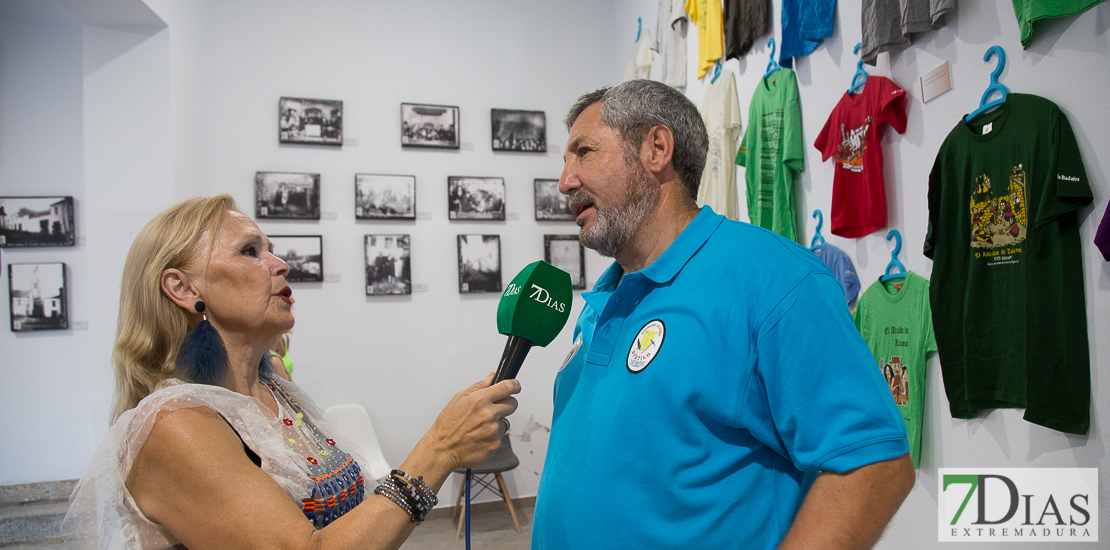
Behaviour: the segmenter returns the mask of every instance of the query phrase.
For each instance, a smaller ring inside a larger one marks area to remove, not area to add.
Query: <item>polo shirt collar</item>
[[[715,213],[709,206],[703,206],[700,211],[662,255],[638,273],[657,284],[662,284],[672,280],[722,223],[724,217]],[[592,290],[581,295],[593,309],[599,311],[603,309],[608,296],[615,290],[623,271],[618,262],[614,261],[598,280]]]

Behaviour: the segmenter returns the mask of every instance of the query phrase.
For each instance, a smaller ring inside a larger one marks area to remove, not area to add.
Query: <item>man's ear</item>
[[[162,293],[179,306],[189,312],[195,312],[195,304],[200,298],[199,293],[192,283],[190,277],[184,272],[175,268],[169,268],[163,271],[160,282]]]
[[[642,159],[650,172],[657,175],[663,172],[671,162],[674,151],[674,134],[667,126],[658,125],[649,129],[642,144]]]

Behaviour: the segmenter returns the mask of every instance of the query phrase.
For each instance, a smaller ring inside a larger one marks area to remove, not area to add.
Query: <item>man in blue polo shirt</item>
[[[570,131],[559,189],[570,197],[584,245],[616,259],[589,293],[575,329],[573,347],[557,377],[552,432],[535,510],[533,549],[648,548],[866,548],[871,547],[914,484],[904,424],[845,305],[842,286],[818,258],[800,246],[757,227],[727,220],[694,202],[707,150],[706,131],[696,108],[680,93],[660,83],[640,80],[583,95],[565,119]]]

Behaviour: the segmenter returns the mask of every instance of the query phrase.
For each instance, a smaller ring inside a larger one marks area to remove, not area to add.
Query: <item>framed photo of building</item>
[[[456,149],[460,148],[459,107],[438,105],[401,103],[401,143],[403,147],[422,147]]]
[[[504,179],[499,177],[470,177],[448,176],[448,216],[450,220],[505,220],[505,186]]]
[[[355,174],[355,211],[356,219],[393,219],[416,220],[416,180],[415,176],[405,175]]]
[[[559,179],[534,179],[535,207],[535,221],[575,221],[575,217],[570,207],[569,197],[561,193],[558,188],[559,184]]]
[[[407,295],[412,293],[410,253],[410,236],[406,234],[376,234],[364,236],[366,287],[366,295]]]
[[[544,111],[507,110],[503,109],[491,109],[492,150],[497,151],[534,152],[546,152],[546,119]]]
[[[27,332],[43,330],[60,330],[68,328],[68,315],[65,268],[65,263],[26,263],[8,265],[9,296],[11,328],[11,332]]]
[[[62,196],[50,197],[0,197],[0,248],[74,246],[76,242],[74,224],[74,197]]]
[[[257,172],[255,178],[256,218],[261,219],[271,218],[278,219],[320,219],[320,173]]]
[[[279,142],[285,144],[311,144],[341,146],[343,142],[342,124],[343,120],[343,102],[336,100],[310,99],[281,97],[279,101]]]
[[[458,235],[459,292],[464,294],[469,293],[501,292],[502,286],[500,239],[499,235]]]
[[[289,271],[286,277],[287,282],[322,282],[324,279],[322,245],[322,235],[269,235],[274,248],[274,254],[284,260],[289,265]]]
[[[554,235],[546,234],[544,238],[545,261],[569,273],[571,277],[573,289],[586,289],[585,272],[585,249],[580,243],[577,235]]]

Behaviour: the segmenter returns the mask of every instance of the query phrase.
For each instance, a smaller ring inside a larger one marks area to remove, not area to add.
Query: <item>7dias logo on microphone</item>
[[[566,305],[565,301],[561,302],[553,298],[548,290],[533,283],[529,294],[529,298],[537,302],[545,305],[561,313],[565,311]],[[521,294],[523,287],[510,283],[503,296],[508,297]]]
[[[1098,468],[940,468],[938,480],[938,541],[946,542],[1008,541],[1012,542],[1053,541],[1098,542]]]

